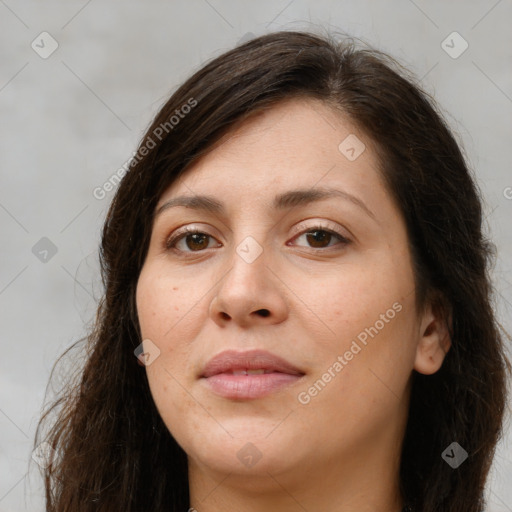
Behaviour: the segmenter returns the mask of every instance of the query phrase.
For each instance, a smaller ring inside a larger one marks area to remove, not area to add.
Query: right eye
[[[214,237],[195,228],[188,227],[170,238],[166,243],[166,248],[176,250],[183,253],[198,252],[202,252],[200,250],[210,248],[208,239]],[[180,248],[178,244],[182,242],[186,244]],[[192,250],[187,251],[185,247]]]

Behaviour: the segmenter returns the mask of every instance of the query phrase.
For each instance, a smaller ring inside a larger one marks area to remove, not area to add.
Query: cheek
[[[390,273],[382,268],[352,264],[354,265],[345,265],[319,277],[303,276],[303,282],[296,284],[296,289],[301,290],[300,298],[306,308],[317,320],[323,324],[323,334],[316,339],[321,340],[328,334],[330,339],[334,338],[340,341],[356,335],[360,330],[374,323],[393,303],[399,299],[399,291],[395,282],[390,282],[384,277]]]
[[[185,417],[196,403],[186,391],[189,386],[187,378],[190,345],[182,342],[190,338],[191,334],[185,333],[189,315],[184,318],[185,313],[190,310],[197,299],[193,301],[185,286],[178,283],[176,279],[159,272],[154,267],[144,267],[139,278],[136,293],[137,310],[143,339],[150,339],[160,350],[159,356],[145,368],[152,397],[161,417],[172,435],[180,437],[180,418]]]
[[[147,375],[151,390],[158,408],[161,400],[171,401],[175,402],[170,410],[174,410],[177,403],[175,399],[177,395],[175,387],[176,380],[181,381],[186,367],[189,345],[186,341],[188,337],[183,330],[186,325],[183,317],[188,308],[184,302],[188,299],[183,292],[185,288],[149,268],[144,268],[140,275],[136,292],[136,301],[142,339],[151,341],[150,347],[157,356],[152,364],[146,366]]]
[[[139,278],[136,293],[137,311],[143,338],[163,339],[169,336],[195,302],[191,292],[177,280],[150,268],[144,268]]]
[[[390,374],[397,365],[404,366],[404,359],[409,360],[414,347],[412,342],[414,323],[414,295],[411,291],[405,273],[392,266],[384,257],[380,262],[363,266],[347,265],[329,275],[324,275],[321,279],[305,277],[302,283],[297,283],[303,291],[301,298],[306,307],[302,323],[303,332],[309,332],[309,337],[316,340],[315,361],[315,369],[321,373],[327,371],[336,361],[338,356],[342,356],[347,362],[342,372],[349,381],[346,385],[366,386],[372,376],[370,368],[385,374]]]
[[[136,302],[142,338],[151,340],[159,350],[159,354],[154,363],[146,367],[148,378],[154,386],[155,398],[163,393],[166,397],[175,396],[177,382],[184,383],[184,379],[189,379],[191,360],[190,354],[194,340],[203,321],[198,315],[203,315],[200,300],[202,294],[200,288],[191,286],[190,282],[186,285],[174,276],[160,271],[157,264],[143,268],[139,279],[136,292]]]

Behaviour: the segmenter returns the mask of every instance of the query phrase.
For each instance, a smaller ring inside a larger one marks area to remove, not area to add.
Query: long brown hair
[[[163,191],[189,166],[213,147],[220,137],[250,115],[286,99],[299,96],[320,99],[350,119],[374,142],[382,175],[389,190],[405,218],[414,265],[418,311],[431,299],[451,322],[452,345],[439,372],[428,376],[413,371],[409,417],[401,455],[400,483],[403,499],[416,512],[483,512],[484,488],[498,440],[501,436],[511,368],[503,343],[505,333],[495,318],[490,269],[496,249],[482,232],[482,198],[460,149],[434,102],[396,61],[381,52],[356,44],[353,40],[305,32],[281,31],[255,38],[208,62],[171,95],[141,140],[139,150],[117,190],[105,220],[99,254],[104,291],[93,327],[84,339],[86,360],[79,377],[45,410],[38,425],[34,446],[46,440],[59,456],[43,471],[48,512],[124,511],[133,512],[185,511],[189,506],[187,458],[162,421],[151,396],[145,371],[133,353],[142,340],[135,303],[136,284],[148,250],[155,207]],[[440,455],[455,441],[468,452],[468,458],[455,470]],[[44,439],[39,431],[55,415]]]

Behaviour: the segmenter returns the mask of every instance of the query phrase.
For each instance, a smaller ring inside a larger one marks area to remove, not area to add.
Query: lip
[[[205,366],[199,378],[215,393],[225,398],[234,399],[253,399],[262,397],[279,390],[301,379],[306,374],[291,363],[276,355],[264,350],[254,350],[241,352],[233,350],[227,350],[213,357]],[[265,373],[253,374],[233,374],[233,372],[241,372],[247,370],[264,370]]]
[[[265,350],[253,350],[240,352],[233,350],[226,350],[213,357],[205,366],[200,376],[207,378],[218,374],[241,370],[255,370],[262,369],[270,371],[293,375],[303,375],[304,373],[298,368],[284,359]]]

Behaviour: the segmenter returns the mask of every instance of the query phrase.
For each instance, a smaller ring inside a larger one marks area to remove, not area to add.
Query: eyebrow
[[[316,188],[314,189],[301,189],[288,191],[278,195],[274,198],[272,206],[273,210],[283,210],[306,205],[323,200],[335,197],[347,200],[360,208],[375,221],[378,222],[375,215],[365,204],[362,200],[351,194],[341,190],[330,188]],[[185,207],[208,212],[213,214],[220,215],[225,213],[224,205],[213,196],[201,195],[194,195],[192,196],[179,196],[168,200],[157,209],[155,217],[167,210],[174,207]]]

